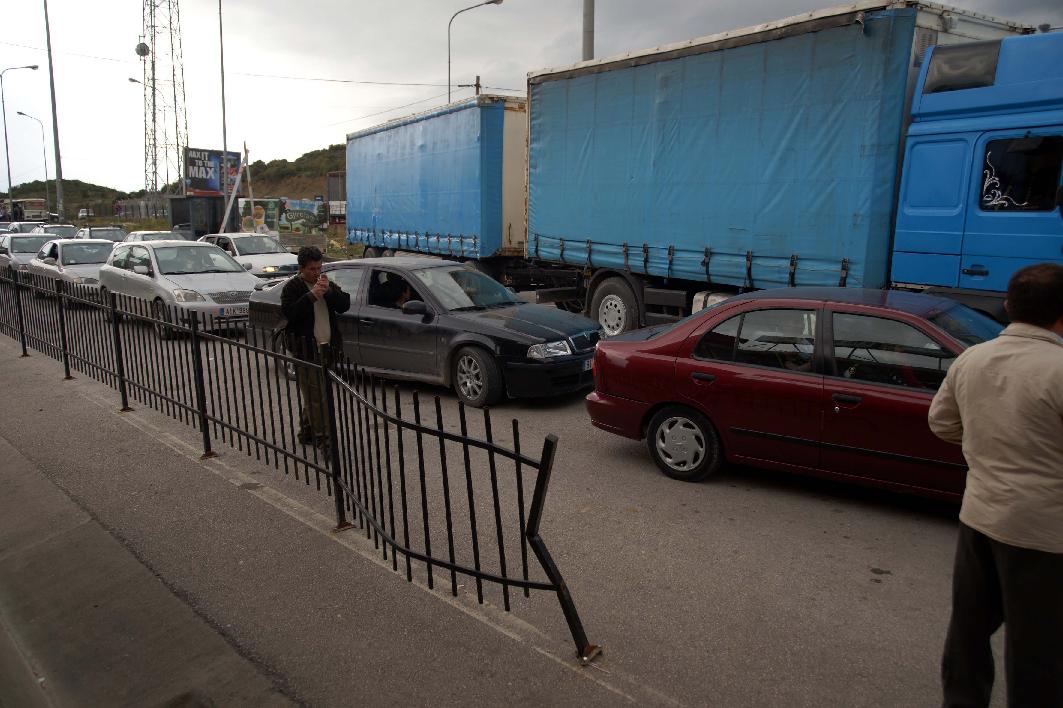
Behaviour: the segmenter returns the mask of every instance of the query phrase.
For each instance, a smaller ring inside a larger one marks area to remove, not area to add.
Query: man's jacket
[[[317,348],[314,338],[314,306],[315,298],[309,285],[297,275],[289,279],[283,287],[281,298],[281,310],[287,321],[284,327],[286,347],[297,357],[309,361],[315,361]],[[336,315],[348,311],[351,304],[350,295],[331,282],[323,298],[329,314],[330,336],[330,347],[337,352],[342,351],[342,339],[338,326]]]

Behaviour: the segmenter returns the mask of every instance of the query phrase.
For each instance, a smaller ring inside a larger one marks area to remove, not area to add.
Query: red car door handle
[[[861,396],[837,393],[833,393],[832,398],[836,403],[851,405],[859,404],[862,400]]]
[[[699,372],[695,372],[691,375],[694,380],[699,381],[703,381],[709,383],[715,381],[716,377],[714,374]]]

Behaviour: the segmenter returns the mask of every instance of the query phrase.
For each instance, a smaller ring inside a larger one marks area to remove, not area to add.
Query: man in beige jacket
[[[1006,624],[1005,653],[1008,705],[1015,708],[1063,705],[1063,266],[1046,263],[1023,268],[1010,279],[1005,306],[1012,322],[997,339],[968,348],[952,365],[930,408],[929,424],[936,436],[961,445],[969,468],[962,504],[953,582],[952,612],[942,665],[945,708],[988,707],[995,670],[989,638],[1002,624]]]

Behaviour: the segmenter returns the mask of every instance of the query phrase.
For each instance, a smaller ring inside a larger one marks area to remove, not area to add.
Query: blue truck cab
[[[1006,37],[998,40],[932,47],[921,69],[913,97],[901,172],[891,270],[892,285],[944,292],[996,315],[1010,275],[1023,266],[1044,261],[1063,263],[1063,214],[1061,180],[1063,161],[1063,32]]]

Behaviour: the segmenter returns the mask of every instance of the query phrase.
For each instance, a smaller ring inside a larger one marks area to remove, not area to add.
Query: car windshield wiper
[[[191,274],[195,274],[199,271],[163,271],[163,275],[178,275]]]
[[[451,309],[450,312],[474,311],[486,309],[486,307],[482,305],[471,305]]]

